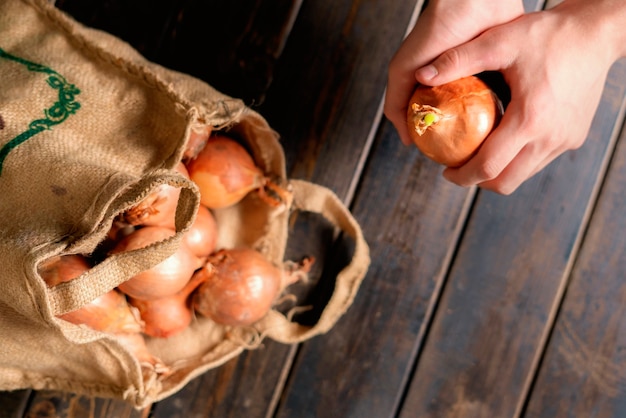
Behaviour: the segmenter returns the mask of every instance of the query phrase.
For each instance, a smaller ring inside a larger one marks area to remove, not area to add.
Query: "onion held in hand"
[[[220,250],[211,256],[207,264],[195,274],[205,275],[205,281],[197,290],[194,295],[193,304],[195,311],[219,324],[237,326],[249,325],[261,319],[271,308],[281,289],[282,281],[282,270],[275,266],[260,253],[254,250],[245,248]]]
[[[497,124],[502,113],[502,105],[494,92],[478,77],[470,76],[439,86],[432,87],[419,85],[415,90],[409,102],[407,114],[407,123],[410,137],[421,152],[434,161],[449,167],[457,167],[465,163],[475,154],[482,143]]]

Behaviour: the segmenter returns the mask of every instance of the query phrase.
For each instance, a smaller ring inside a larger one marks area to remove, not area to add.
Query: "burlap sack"
[[[359,226],[332,191],[314,184],[292,180],[293,200],[291,207],[272,208],[251,196],[236,206],[216,212],[220,226],[219,247],[247,246],[261,250],[273,263],[282,264],[288,236],[287,220],[292,210],[319,212],[356,241],[354,257],[336,279],[336,288],[315,326],[302,326],[274,310],[250,329],[229,329],[198,317],[185,332],[167,339],[148,339],[148,348],[172,370],[167,376],[145,370],[125,347],[109,335],[57,319],[56,315],[76,309],[172,254],[195,216],[199,201],[197,187],[171,170],[180,160],[191,129],[197,124],[227,130],[248,143],[256,162],[267,173],[285,179],[284,156],[276,135],[263,118],[236,99],[225,96],[199,80],[166,69],[145,60],[128,45],[107,33],[85,28],[43,0],[0,0],[0,281],[0,389],[54,389],[94,396],[124,399],[140,408],[178,391],[188,380],[238,355],[252,339],[267,337],[286,343],[299,342],[329,330],[350,305],[369,264],[368,251]],[[159,184],[172,184],[182,189],[176,216],[177,233],[172,239],[141,250],[111,256],[74,281],[48,290],[37,272],[38,264],[56,254],[91,253],[103,240],[115,216],[140,201]]]

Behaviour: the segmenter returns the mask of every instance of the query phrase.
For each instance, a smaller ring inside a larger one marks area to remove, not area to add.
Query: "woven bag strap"
[[[195,217],[199,202],[199,195],[196,186],[189,180],[177,174],[155,174],[144,178],[133,187],[120,202],[129,200],[128,194],[138,196],[144,195],[158,185],[167,184],[182,188],[176,211],[176,234],[167,239],[136,250],[119,253],[108,257],[77,278],[58,285],[49,290],[49,297],[52,313],[58,315],[73,311],[85,305],[141,272],[155,266],[176,252],[179,246],[183,235],[189,228]]]
[[[361,228],[348,209],[334,193],[326,187],[301,180],[291,180],[294,192],[294,209],[321,214],[330,222],[355,240],[355,246],[351,261],[338,273],[333,294],[324,309],[317,323],[312,326],[305,326],[288,320],[286,316],[273,310],[258,323],[258,329],[267,336],[277,341],[285,343],[293,343],[303,341],[317,335],[329,331],[352,303],[370,264],[369,248],[363,236]]]

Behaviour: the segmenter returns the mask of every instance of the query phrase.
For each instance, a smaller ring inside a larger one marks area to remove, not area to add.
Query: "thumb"
[[[447,50],[429,64],[420,68],[415,71],[415,79],[421,84],[432,86],[441,85],[458,79],[485,71],[494,71],[503,69],[506,62],[510,62],[511,58],[499,45],[500,43],[488,34],[484,34],[473,40],[454,48]]]

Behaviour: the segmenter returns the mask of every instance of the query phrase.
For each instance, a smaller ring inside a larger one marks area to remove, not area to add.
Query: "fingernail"
[[[416,78],[418,79],[425,80],[429,80],[435,77],[438,73],[437,68],[433,65],[426,65],[416,71]]]

